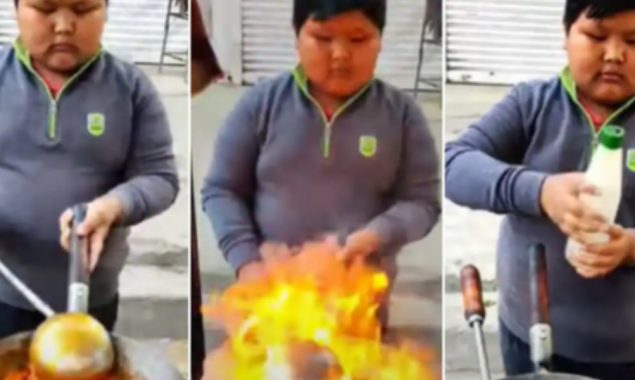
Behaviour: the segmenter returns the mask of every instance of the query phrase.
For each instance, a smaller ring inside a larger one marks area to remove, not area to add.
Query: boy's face
[[[381,35],[379,29],[361,12],[357,11],[342,14],[324,21],[307,20],[300,31],[297,40],[297,48],[301,64],[312,85],[330,96],[342,98],[352,95],[373,78],[377,60],[381,47]]]
[[[566,41],[566,47],[571,71],[580,92],[591,100],[603,105],[616,106],[635,96],[635,11],[616,14],[612,17],[600,20],[589,19],[585,12],[572,26]]]
[[[106,5],[105,0],[20,0],[18,7],[17,14],[20,36],[32,60],[55,72],[66,73],[72,72],[98,52],[106,18]]]

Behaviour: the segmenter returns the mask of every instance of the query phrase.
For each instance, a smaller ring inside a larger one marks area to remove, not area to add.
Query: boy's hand
[[[608,231],[611,240],[607,244],[593,245],[587,245],[580,251],[570,255],[567,258],[571,264],[582,277],[589,278],[596,278],[605,276],[613,271],[620,266],[625,265],[631,265],[635,263],[635,234],[626,230],[619,226],[611,226]],[[582,245],[586,242],[581,241]]]
[[[89,256],[89,267],[91,271],[96,267],[103,250],[104,244],[112,225],[118,222],[123,216],[123,207],[121,203],[117,198],[110,196],[104,196],[97,199],[88,204],[87,209],[86,217],[83,223],[78,227],[77,231],[79,235],[88,238]],[[60,241],[65,250],[70,251],[71,226],[73,218],[72,210],[68,209],[61,216],[59,220],[60,230],[61,234]]]
[[[580,199],[579,195],[583,193],[592,194],[597,193],[597,189],[584,183],[584,174],[580,173],[567,173],[548,176],[543,185],[540,197],[541,208],[547,215],[560,229],[565,234],[569,237],[578,241],[582,241],[584,233],[595,232],[605,230],[608,228],[602,216],[596,213],[584,204]]]
[[[256,281],[260,279],[265,277],[267,273],[266,268],[264,263],[260,261],[252,261],[240,267],[238,271],[237,276],[239,282],[249,282]]]
[[[352,260],[356,257],[360,257],[364,258],[370,255],[377,253],[381,247],[381,238],[374,232],[367,229],[363,229],[349,235],[342,251],[343,258],[348,261]]]
[[[263,243],[260,247],[260,255],[262,260],[248,262],[238,269],[237,276],[239,282],[254,281],[261,279],[267,275],[267,263],[274,263],[276,262],[292,256],[294,251],[286,245],[279,243]]]

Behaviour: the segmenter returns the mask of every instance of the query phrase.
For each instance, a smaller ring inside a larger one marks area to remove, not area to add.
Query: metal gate
[[[513,0],[446,0],[447,50],[447,77],[449,81],[457,82],[511,84],[530,79],[548,78],[559,73],[566,63],[566,56],[563,49],[564,31],[562,20],[564,12],[564,0],[535,0],[531,1]]]
[[[241,37],[241,77],[243,83],[252,84],[262,79],[268,78],[293,67],[297,62],[296,52],[294,47],[295,39],[292,23],[292,0],[240,0]],[[416,79],[419,50],[426,0],[389,0],[388,5],[388,19],[383,42],[383,49],[377,71],[378,76],[401,88],[412,89]],[[442,50],[439,45],[424,43],[424,63],[421,78],[428,87],[434,87],[441,82],[442,60]]]
[[[159,62],[164,33],[164,29],[168,0],[109,0],[108,19],[103,41],[104,47],[112,53],[132,62],[155,64]],[[17,26],[15,20],[15,10],[12,0],[0,0],[0,44],[8,44],[13,42],[17,35]],[[168,50],[175,51],[185,51],[189,45],[189,27],[186,20],[172,21],[168,43]]]

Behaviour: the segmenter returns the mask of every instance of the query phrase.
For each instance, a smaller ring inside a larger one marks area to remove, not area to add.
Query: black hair
[[[361,11],[382,33],[386,22],[386,0],[294,0],[293,21],[293,26],[297,35],[307,20],[311,18],[316,20],[323,21],[343,13],[354,11]]]
[[[14,5],[17,7],[19,0],[14,0]],[[106,5],[108,5],[109,0],[105,0]]]
[[[623,12],[631,11],[635,11],[635,1],[631,0],[567,0],[565,8],[564,21],[565,28],[568,33],[575,22],[579,19],[581,15],[586,14],[589,18],[599,20],[611,17]]]

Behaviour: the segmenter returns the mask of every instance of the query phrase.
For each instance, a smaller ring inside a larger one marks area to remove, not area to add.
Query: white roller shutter
[[[251,84],[291,68],[297,63],[296,53],[294,48],[295,38],[292,26],[292,0],[241,0],[241,54],[242,82]],[[388,19],[383,44],[383,49],[378,68],[378,76],[402,88],[409,89],[414,87],[425,6],[425,0],[388,0]],[[425,44],[425,58],[422,72],[424,81],[428,83],[438,84],[441,79],[441,46]]]
[[[566,56],[563,49],[564,33],[562,21],[565,0],[535,0],[531,1],[513,0],[446,0],[447,54],[448,81],[460,82],[510,84],[529,79],[550,77],[558,73],[566,63]]]
[[[130,61],[141,63],[158,63],[163,39],[165,18],[167,10],[168,0],[110,0],[107,23],[103,43],[105,48],[115,54]],[[15,20],[15,12],[12,0],[0,0],[0,43],[12,43],[17,35],[17,26]],[[168,41],[168,51],[187,51],[189,44],[189,30],[187,20],[172,18],[170,34]]]

